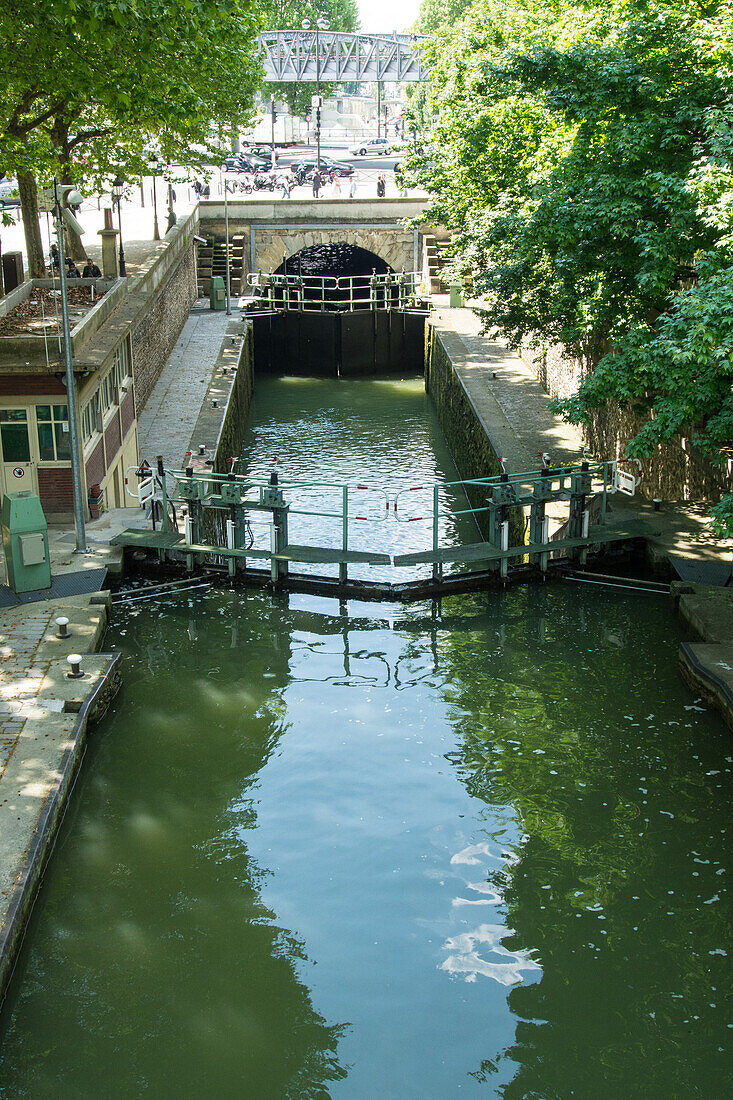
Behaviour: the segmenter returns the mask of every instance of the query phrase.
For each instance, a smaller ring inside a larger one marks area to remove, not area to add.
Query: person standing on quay
[[[320,175],[317,170],[314,173],[312,180],[312,189],[314,198],[318,198],[321,186],[321,179]]]
[[[349,191],[349,197],[353,199],[356,195],[357,186],[356,181],[355,175],[352,175],[350,182]]]

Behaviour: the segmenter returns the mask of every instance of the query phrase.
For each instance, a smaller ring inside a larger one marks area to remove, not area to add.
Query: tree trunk
[[[28,271],[31,278],[42,278],[45,273],[45,265],[42,241],[40,231],[36,180],[32,172],[18,173],[18,187],[21,205],[28,264]]]

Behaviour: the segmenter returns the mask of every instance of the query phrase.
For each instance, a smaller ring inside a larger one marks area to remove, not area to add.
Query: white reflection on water
[[[452,952],[439,967],[454,976],[462,976],[466,982],[475,982],[479,974],[493,979],[504,987],[520,983],[524,980],[523,971],[541,971],[541,967],[525,952],[513,953],[504,948],[501,941],[513,932],[503,925],[482,924],[472,932],[462,933],[447,939],[442,950]],[[482,957],[478,950],[479,945],[488,949],[494,960]],[[493,961],[498,958],[505,961]]]

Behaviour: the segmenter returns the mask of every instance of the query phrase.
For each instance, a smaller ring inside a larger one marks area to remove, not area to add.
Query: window
[[[36,405],[37,430],[39,450],[39,457],[41,461],[70,461],[70,440],[67,405]]]
[[[30,448],[27,419],[27,409],[2,409],[0,413],[0,436],[2,440],[3,462],[30,462]]]
[[[103,417],[113,405],[117,404],[117,400],[114,368],[112,368],[104,378],[98,391],[101,399],[101,408]]]
[[[84,443],[88,442],[96,433],[101,432],[101,419],[99,399],[99,392],[97,392],[83,408],[82,413],[82,435]]]
[[[131,375],[130,364],[126,340],[118,349],[114,356],[113,363],[113,372],[118,390]]]

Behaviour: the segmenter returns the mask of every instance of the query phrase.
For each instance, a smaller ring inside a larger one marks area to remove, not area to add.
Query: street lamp
[[[125,277],[126,273],[125,260],[123,246],[121,224],[121,200],[124,192],[125,182],[119,174],[115,178],[112,185],[111,191],[113,198],[117,202],[118,210],[119,238],[119,273],[120,277]]]
[[[319,32],[328,30],[330,26],[329,20],[323,16],[319,16],[315,21],[316,71],[316,97],[317,101],[316,110],[317,163],[316,168],[318,175],[320,176],[321,161],[320,146],[321,103],[320,90],[320,55]],[[301,25],[304,30],[310,30],[312,25],[309,19],[303,19]]]
[[[157,215],[156,173],[158,162],[157,156],[152,152],[148,159],[152,174],[153,184],[154,225],[153,230],[153,238],[156,242],[160,240],[160,236]]]

